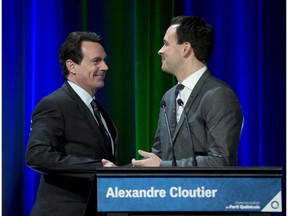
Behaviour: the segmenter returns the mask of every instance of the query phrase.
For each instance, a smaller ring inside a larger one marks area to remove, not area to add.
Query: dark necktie
[[[98,109],[96,100],[94,98],[91,103],[92,109],[93,107],[94,114],[96,118],[100,128],[102,135],[104,139],[105,143],[107,146],[110,152],[112,153],[112,149],[111,140],[109,134],[104,125],[102,121],[102,119],[100,115],[99,109]]]
[[[179,84],[176,86],[175,93],[175,101],[174,99],[175,103],[175,120],[177,126],[177,100],[176,102],[179,92],[184,89],[185,86],[183,84]]]
[[[173,115],[171,119],[171,133],[172,137],[174,135],[177,124],[177,118],[176,120],[177,110],[177,102],[176,100],[180,90],[182,90],[184,87],[184,85],[180,84],[179,83],[176,87],[174,94],[174,102]]]

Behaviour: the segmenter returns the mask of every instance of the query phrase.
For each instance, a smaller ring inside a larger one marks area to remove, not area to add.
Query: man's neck
[[[199,70],[205,66],[207,65],[201,62],[196,62],[198,63],[192,64],[186,65],[188,66],[182,69],[184,70],[177,72],[179,73],[175,74],[176,78],[178,82],[182,83],[183,81],[184,80]]]

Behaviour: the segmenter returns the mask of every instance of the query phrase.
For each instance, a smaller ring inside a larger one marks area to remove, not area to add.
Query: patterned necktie
[[[91,105],[93,109],[94,114],[99,125],[102,135],[104,139],[105,143],[107,146],[110,152],[112,153],[112,149],[111,140],[109,134],[104,125],[102,121],[102,119],[100,115],[99,109],[98,109],[96,100],[94,98],[91,103]]]

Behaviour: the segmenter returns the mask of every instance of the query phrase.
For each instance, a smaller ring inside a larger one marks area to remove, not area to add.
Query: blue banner
[[[179,211],[183,212],[198,211],[241,212],[282,212],[281,189],[281,178],[251,178],[241,177],[237,178],[233,177],[216,177],[212,178],[192,177],[140,177],[98,177],[97,180],[98,211],[101,212],[160,212]]]

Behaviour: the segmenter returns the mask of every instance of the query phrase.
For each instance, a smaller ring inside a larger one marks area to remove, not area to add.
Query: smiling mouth
[[[105,74],[95,74],[94,77],[105,77]]]

